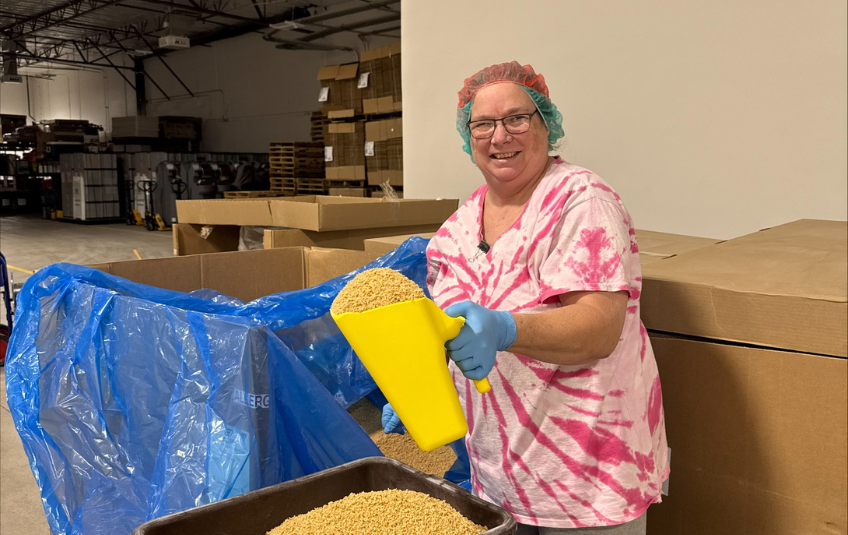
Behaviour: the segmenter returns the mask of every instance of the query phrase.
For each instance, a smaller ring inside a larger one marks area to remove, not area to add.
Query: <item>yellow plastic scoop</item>
[[[360,312],[349,312],[332,316],[340,329],[396,412],[418,446],[426,452],[465,436],[468,429],[446,362],[444,343],[458,334],[465,319],[449,317],[428,298],[420,298]],[[484,393],[491,389],[486,378],[475,383],[479,392]]]

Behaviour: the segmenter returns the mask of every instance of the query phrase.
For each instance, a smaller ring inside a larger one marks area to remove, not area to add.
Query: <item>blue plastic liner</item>
[[[343,410],[365,395],[377,396],[375,384],[327,314],[337,292],[361,269],[312,288],[268,296],[246,304],[208,289],[186,294],[137,284],[90,268],[58,263],[30,276],[19,295],[16,325],[10,341],[6,371],[8,403],[39,487],[50,527],[54,534],[127,534],[144,521],[336,466],[359,458],[382,455],[364,431]],[[415,238],[367,267],[393,267],[425,287],[425,239]]]

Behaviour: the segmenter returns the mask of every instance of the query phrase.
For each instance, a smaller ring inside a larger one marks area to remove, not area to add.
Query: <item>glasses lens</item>
[[[523,114],[521,115],[517,115],[504,118],[503,121],[504,125],[508,132],[515,134],[523,133],[529,130],[530,124],[530,115]]]
[[[484,138],[491,137],[494,131],[494,121],[478,121],[476,122],[470,123],[470,131],[472,136],[476,138]]]

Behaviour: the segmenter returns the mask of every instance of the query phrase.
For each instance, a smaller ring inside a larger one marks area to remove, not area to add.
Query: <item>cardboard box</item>
[[[238,226],[287,227],[321,232],[339,230],[368,229],[381,229],[422,225],[434,225],[436,229],[456,210],[458,202],[454,199],[440,200],[408,200],[392,201],[382,199],[315,196],[302,196],[285,198],[255,198],[211,200],[193,200],[177,201],[177,213],[179,224],[174,231],[174,250],[203,252],[209,249],[201,242],[200,233],[203,226],[215,226],[210,236],[222,241],[213,250],[238,242]],[[225,231],[220,229],[232,225],[235,230]]]
[[[368,239],[364,240],[364,248],[367,253],[378,256],[378,257],[388,253],[395,249],[408,239],[414,236],[421,237],[429,240],[434,236],[435,232],[425,232],[421,233],[416,233],[393,236],[387,236]]]
[[[325,177],[327,180],[350,181],[362,181],[366,179],[366,169],[364,165],[357,166],[325,167]]]
[[[639,249],[640,261],[643,266],[660,260],[674,257],[683,253],[708,246],[722,241],[717,239],[698,237],[636,229],[636,238]]]
[[[651,338],[661,377],[668,444],[672,451],[668,496],[648,509],[649,534],[656,535],[725,534],[757,534],[782,535],[846,533],[846,455],[846,412],[848,360],[839,358],[702,341],[664,337],[653,334]]]
[[[265,230],[263,244],[265,249],[296,246],[316,246],[332,248],[359,250],[365,250],[367,242],[387,236],[393,236],[399,233],[420,235],[433,234],[441,225],[435,224],[369,229],[364,229],[324,232],[315,232],[292,229]],[[372,246],[369,254],[382,255]]]
[[[663,535],[701,533],[765,533],[783,535],[802,533],[846,533],[847,472],[846,396],[848,288],[846,283],[848,222],[802,220],[686,252],[643,266],[642,319],[650,333],[660,372],[672,467],[668,498],[648,511],[652,534]]]
[[[330,172],[330,168],[338,167],[365,166],[364,146],[365,142],[365,123],[360,121],[349,123],[329,123],[325,137],[325,144],[332,153],[332,160],[324,162],[326,171]],[[358,180],[364,180],[364,175]]]
[[[176,223],[172,227],[172,235],[174,256],[180,256],[221,252],[234,251],[238,250],[240,226],[222,225],[208,226],[197,224]]]
[[[642,318],[647,328],[659,331],[777,348],[844,357],[848,357],[848,334],[845,319],[848,312],[848,293],[846,279],[846,255],[848,251],[848,222],[801,220],[684,253],[668,259],[646,265],[643,269]]]
[[[681,253],[721,241],[708,238],[703,238],[649,231],[645,231],[637,229],[636,234],[642,263],[645,264],[645,254],[650,262],[664,258],[671,258],[677,253]],[[366,239],[364,243],[366,252],[376,254],[381,256],[393,250],[411,237],[416,236],[428,239],[433,238],[434,232],[426,233],[407,234],[395,236],[388,236]]]
[[[130,116],[126,117],[112,117],[111,132],[112,138],[138,137],[159,138],[159,118],[156,116]]]
[[[328,195],[333,196],[365,197],[368,197],[368,190],[363,187],[329,187],[328,190]]]
[[[334,65],[324,67],[319,70],[317,78],[321,83],[322,87],[328,88],[327,100],[324,106],[325,113],[336,112],[346,110],[350,113],[342,117],[351,117],[355,114],[362,112],[362,101],[361,90],[357,87],[358,79],[359,63],[350,63],[352,64]]]
[[[213,289],[246,302],[275,293],[298,290],[316,285],[335,277],[345,274],[366,264],[375,258],[362,251],[311,248],[305,247],[291,247],[278,249],[229,252],[98,264],[91,267],[140,283],[181,292],[189,292],[204,288]]]

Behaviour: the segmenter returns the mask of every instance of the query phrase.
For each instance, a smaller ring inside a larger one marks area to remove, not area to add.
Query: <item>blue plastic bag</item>
[[[333,297],[358,271],[308,289],[269,296],[246,304],[208,290],[184,294],[137,284],[89,268],[57,263],[30,277],[19,295],[16,325],[10,341],[6,371],[9,406],[39,487],[50,527],[54,534],[127,534],[144,521],[335,466],[361,457],[382,455],[364,431],[347,414],[343,408],[375,390],[374,383],[327,316]],[[424,240],[415,239],[367,267],[392,266],[424,286]],[[296,355],[283,339],[295,345]]]

